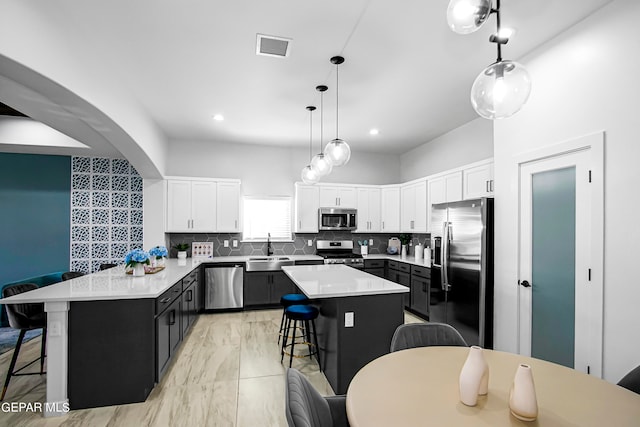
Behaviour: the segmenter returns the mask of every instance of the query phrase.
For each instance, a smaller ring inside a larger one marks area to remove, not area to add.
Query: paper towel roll
[[[422,244],[417,244],[415,247],[414,254],[415,252],[415,257],[416,261],[419,260],[421,260],[423,255],[424,247]]]
[[[425,266],[431,266],[431,249],[430,247],[426,247],[424,250],[424,256]]]

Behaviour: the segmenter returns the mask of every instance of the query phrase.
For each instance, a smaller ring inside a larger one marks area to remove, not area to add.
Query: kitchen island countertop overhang
[[[337,264],[329,264],[325,265],[293,266],[285,266],[281,268],[309,299],[346,297],[351,297],[369,295],[403,293],[410,292],[409,288],[351,267]]]

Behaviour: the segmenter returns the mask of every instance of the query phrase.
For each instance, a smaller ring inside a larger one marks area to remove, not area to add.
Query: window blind
[[[271,241],[291,241],[292,237],[291,232],[291,197],[245,197],[243,200],[244,205],[243,240],[255,240],[262,241],[267,239],[268,233],[271,233]]]

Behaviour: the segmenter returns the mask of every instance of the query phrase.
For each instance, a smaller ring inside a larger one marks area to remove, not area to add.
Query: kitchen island
[[[345,394],[349,384],[359,369],[378,357],[388,353],[393,334],[398,326],[404,323],[404,309],[403,294],[409,292],[409,288],[350,267],[335,265],[287,266],[282,268],[298,288],[320,308],[319,317],[316,321],[320,358],[325,376],[336,394]]]

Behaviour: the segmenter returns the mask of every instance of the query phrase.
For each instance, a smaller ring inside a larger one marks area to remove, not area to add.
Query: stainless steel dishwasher
[[[225,265],[205,267],[205,309],[218,309],[243,308],[243,266],[236,264],[234,265]]]

